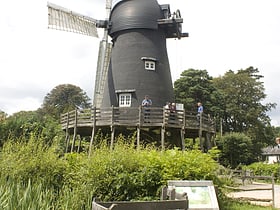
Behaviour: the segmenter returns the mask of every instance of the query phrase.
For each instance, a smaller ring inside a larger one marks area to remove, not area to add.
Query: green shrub
[[[98,148],[94,148],[90,157],[84,153],[72,153],[59,156],[56,146],[46,147],[40,138],[32,136],[28,142],[7,142],[4,146],[0,154],[0,163],[1,187],[8,187],[4,185],[7,180],[22,189],[28,185],[30,189],[39,190],[48,198],[50,191],[54,198],[50,198],[49,206],[53,206],[57,209],[88,209],[91,204],[92,196],[105,201],[114,200],[148,200],[159,199],[161,187],[167,184],[167,180],[195,180],[210,179],[215,181],[216,177],[215,174],[218,164],[207,154],[202,153],[198,150],[183,152],[177,149],[161,151],[152,146],[144,148],[136,149],[132,139],[124,141],[122,137],[118,137],[113,150],[110,150],[105,143],[101,143]],[[10,189],[12,192],[16,191],[11,184]],[[5,206],[5,197],[0,201]],[[28,196],[34,200],[32,196]]]
[[[250,165],[246,166],[245,166],[242,168],[253,171],[254,174],[260,176],[269,176],[273,175],[275,179],[275,181],[279,182],[280,180],[280,164],[269,164],[261,162],[257,162]]]

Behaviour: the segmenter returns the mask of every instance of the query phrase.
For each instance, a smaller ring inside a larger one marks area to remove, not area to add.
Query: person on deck
[[[150,114],[150,109],[148,108],[152,106],[152,100],[148,97],[150,96],[146,95],[142,102],[141,106],[144,108],[144,122],[150,123],[151,122],[146,120],[148,119]]]
[[[201,102],[198,102],[197,105],[198,109],[197,107],[197,120],[199,126],[200,124],[201,118],[203,111],[203,107]]]
[[[152,104],[152,100],[148,97],[150,96],[146,95],[142,102],[142,107],[150,107]]]

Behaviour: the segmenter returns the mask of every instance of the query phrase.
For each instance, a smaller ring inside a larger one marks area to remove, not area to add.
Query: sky
[[[229,70],[237,71],[252,66],[259,69],[260,74],[264,76],[263,81],[267,98],[263,103],[271,102],[279,104],[273,111],[268,113],[272,120],[273,125],[280,126],[280,87],[278,83],[280,75],[280,0],[158,0],[159,4],[170,4],[171,11],[175,12],[178,8],[184,21],[182,31],[190,33],[188,38],[167,40],[167,47],[173,81],[177,80],[183,71],[191,68],[208,71],[209,75],[215,77],[222,76]],[[73,84],[85,91],[89,97],[93,99],[93,92],[99,42],[103,34],[102,29],[98,30],[100,39],[72,33],[53,30],[47,28],[47,0],[7,0],[1,3],[0,12],[0,25],[1,29],[0,42],[0,110],[10,114],[20,111],[35,110],[41,106],[44,98],[55,86],[62,84]],[[105,0],[50,0],[50,2],[96,19],[105,19]]]

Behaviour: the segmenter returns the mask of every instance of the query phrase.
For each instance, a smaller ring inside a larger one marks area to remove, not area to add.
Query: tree
[[[205,70],[201,70],[189,69],[187,70],[186,70],[181,73],[181,77],[177,80],[175,81],[174,85],[174,89],[176,102],[183,103],[186,110],[191,111],[196,111],[196,106],[197,102],[202,102],[204,106],[204,110],[209,113],[211,113],[212,102],[211,95],[215,90],[212,84],[212,77],[207,74],[209,73]]]
[[[59,118],[60,114],[76,109],[78,107],[83,109],[86,108],[90,108],[91,104],[89,103],[90,99],[89,98],[83,90],[79,87],[69,84],[64,84],[56,86],[50,93],[49,93],[45,96],[41,110],[43,114],[47,114],[51,115],[57,119]]]
[[[18,139],[20,139],[28,141],[32,135],[42,138],[46,144],[50,145],[53,141],[56,136],[64,136],[58,121],[47,115],[43,116],[37,111],[21,111],[14,114],[6,118],[4,122],[0,123],[0,146],[2,146],[7,140],[11,140],[15,141]]]
[[[220,94],[221,104],[221,110],[218,116],[222,119],[223,131],[226,132],[238,132],[243,133],[250,137],[252,140],[254,147],[252,151],[254,157],[258,157],[261,152],[261,148],[268,145],[274,137],[273,131],[269,121],[271,121],[267,113],[277,105],[273,103],[262,104],[266,96],[264,86],[261,80],[263,76],[259,74],[259,70],[252,67],[248,67],[250,68],[238,70],[236,74],[231,70],[225,73],[225,75],[218,78],[214,78],[213,84]]]
[[[231,70],[226,72],[224,76],[213,79],[213,84],[220,94],[221,103],[223,104],[221,111],[219,114],[222,118],[224,123],[223,125],[223,129],[228,132],[232,131],[237,132],[247,132],[252,129],[258,126],[258,129],[263,126],[267,126],[270,125],[270,118],[266,113],[277,105],[273,103],[262,104],[263,100],[266,98],[266,94],[264,92],[264,86],[260,79],[264,77],[260,75],[258,69],[254,69],[252,66],[244,70],[240,70],[235,73]]]
[[[254,146],[250,137],[249,137],[244,134],[240,133],[229,133],[224,136],[220,137],[219,136],[216,140],[218,147],[218,149],[222,151],[221,152],[219,162],[223,165],[232,168],[236,168],[239,164],[246,165],[247,165],[253,162],[256,158],[253,153],[252,151]]]
[[[177,102],[182,102],[187,110],[195,110],[193,105],[197,100],[201,100],[204,104],[205,108],[205,112],[218,119],[222,122],[223,133],[236,132],[243,133],[250,137],[254,145],[253,156],[258,157],[263,147],[271,143],[275,137],[274,132],[270,124],[270,119],[267,113],[277,105],[273,103],[262,104],[266,96],[264,86],[261,80],[263,76],[259,74],[259,70],[252,67],[250,67],[244,70],[242,69],[236,73],[230,70],[222,76],[215,78],[210,77],[206,70],[198,70],[190,69],[183,72],[178,80],[174,84],[175,97]]]

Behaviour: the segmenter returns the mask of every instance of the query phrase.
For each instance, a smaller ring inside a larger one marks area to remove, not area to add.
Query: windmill
[[[168,4],[161,5],[155,0],[123,0],[116,3],[112,9],[112,0],[106,0],[106,16],[105,20],[99,20],[79,14],[48,2],[49,28],[67,31],[97,37],[97,28],[104,28],[104,34],[100,43],[97,68],[96,73],[93,105],[98,108],[115,106],[124,107],[138,107],[145,95],[150,95],[153,101],[153,105],[162,107],[167,101],[174,101],[173,88],[166,46],[166,38],[176,38],[187,37],[188,33],[182,33],[182,20],[179,9],[172,14]],[[108,37],[109,35],[112,41],[110,43]]]

